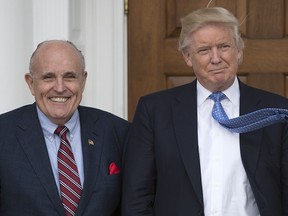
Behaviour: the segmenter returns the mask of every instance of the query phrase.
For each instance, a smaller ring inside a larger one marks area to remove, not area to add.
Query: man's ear
[[[88,74],[87,71],[82,72],[84,73],[83,76],[84,76],[82,84],[82,92],[84,92],[85,87]]]
[[[243,60],[243,50],[239,51],[238,52],[237,56],[238,64],[241,64]]]
[[[25,80],[29,88],[32,95],[35,96],[35,94],[33,86],[33,78],[31,73],[26,73],[25,76]]]
[[[188,51],[182,51],[182,54],[185,61],[187,65],[187,66],[192,67],[191,55],[190,54]]]

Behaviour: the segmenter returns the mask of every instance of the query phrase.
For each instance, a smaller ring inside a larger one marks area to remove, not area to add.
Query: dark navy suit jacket
[[[197,136],[197,104],[196,81],[189,84],[145,96],[140,99],[128,138],[128,143],[124,159],[124,169],[122,210],[123,216],[136,216],[140,215],[153,216],[191,216],[204,215],[204,209]],[[240,135],[240,148],[242,161],[254,194],[261,216],[288,216],[288,129],[287,124],[279,123],[262,129]],[[247,86],[240,82],[240,114],[248,113],[262,108],[271,107],[288,108],[288,102],[286,98]]]
[[[10,112],[0,115],[0,216],[64,216],[65,214],[55,182],[50,163],[43,134],[37,114],[35,104],[25,106]],[[76,215],[80,216],[105,216],[118,215],[117,210],[119,208],[121,192],[121,173],[113,175],[109,175],[109,165],[112,161],[121,169],[121,162],[122,150],[128,127],[128,122],[104,111],[80,106],[79,111],[81,126],[81,134],[84,165],[84,182],[82,195]],[[95,145],[89,144],[88,140],[92,140]]]

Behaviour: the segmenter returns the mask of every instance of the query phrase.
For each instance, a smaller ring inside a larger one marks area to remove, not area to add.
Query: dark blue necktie
[[[262,109],[240,116],[235,118],[229,119],[222,106],[220,101],[227,97],[223,92],[214,92],[209,97],[215,102],[212,110],[212,114],[213,118],[219,122],[222,126],[226,128],[232,132],[239,133],[243,133],[252,131],[268,126],[272,124],[283,122],[288,122],[288,110],[284,109],[272,108],[268,108]]]

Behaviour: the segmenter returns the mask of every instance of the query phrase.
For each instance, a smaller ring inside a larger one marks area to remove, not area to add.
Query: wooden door
[[[207,0],[129,0],[128,29],[128,112],[129,120],[132,120],[139,97],[146,94],[186,83],[195,79],[193,72],[185,63],[181,55],[177,50],[178,37],[180,32],[180,19],[191,11],[200,8],[206,7],[209,1]],[[214,0],[209,6],[219,6],[224,7],[233,13],[239,20],[241,24],[241,32],[245,41],[244,56],[244,60],[239,69],[238,74],[242,81],[250,85],[283,95],[288,96],[288,0]]]

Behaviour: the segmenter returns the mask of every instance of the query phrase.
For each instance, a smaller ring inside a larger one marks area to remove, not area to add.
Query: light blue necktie
[[[213,92],[209,97],[215,102],[212,110],[212,114],[213,118],[219,122],[222,126],[226,128],[232,132],[239,133],[243,133],[252,131],[268,126],[272,124],[283,122],[288,122],[288,110],[284,109],[272,108],[268,108],[262,109],[240,116],[235,118],[229,119],[222,106],[220,101],[227,97],[223,92]]]

